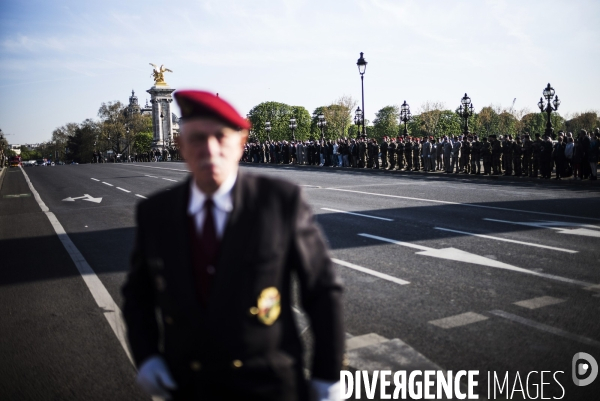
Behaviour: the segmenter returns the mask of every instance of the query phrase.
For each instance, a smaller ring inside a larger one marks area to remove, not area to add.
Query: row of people
[[[597,179],[597,167],[600,145],[600,129],[590,135],[583,129],[575,139],[571,133],[559,132],[558,141],[552,141],[549,136],[542,137],[537,133],[533,141],[529,134],[524,134],[513,139],[511,135],[500,136],[492,135],[480,139],[475,135],[437,138],[429,137],[418,138],[406,136],[394,138],[385,137],[380,144],[373,138],[347,139],[297,142],[279,141],[254,142],[247,144],[242,161],[258,163],[292,164],[416,171],[442,171],[448,173],[455,173],[494,175],[508,175],[550,178],[554,169],[557,179],[572,175],[574,179]]]

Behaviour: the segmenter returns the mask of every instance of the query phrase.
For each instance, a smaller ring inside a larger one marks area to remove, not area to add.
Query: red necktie
[[[214,274],[214,271],[210,271],[210,267],[214,268],[216,267],[219,244],[216,233],[216,228],[213,213],[214,202],[211,198],[207,198],[204,204],[205,216],[201,239],[202,247],[204,251],[209,268],[208,269],[209,274]]]
[[[193,243],[192,256],[195,275],[197,296],[200,303],[205,307],[208,305],[211,286],[217,267],[219,251],[219,240],[217,239],[215,221],[214,223],[213,209],[214,203],[212,199],[208,198],[203,205],[205,216],[201,235],[198,237],[192,218],[192,231],[194,240]]]

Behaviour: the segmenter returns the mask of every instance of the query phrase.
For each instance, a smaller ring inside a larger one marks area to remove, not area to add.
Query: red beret
[[[221,98],[210,92],[195,90],[180,90],[174,93],[174,97],[181,110],[181,118],[185,119],[197,117],[206,117],[213,118],[220,121],[233,128],[240,129],[251,129],[251,124],[247,119],[243,117],[235,110],[233,106]]]

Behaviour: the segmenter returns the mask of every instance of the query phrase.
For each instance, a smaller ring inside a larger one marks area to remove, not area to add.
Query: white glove
[[[138,384],[144,391],[152,396],[157,396],[166,399],[171,399],[168,389],[175,390],[177,386],[170,374],[165,362],[161,356],[154,356],[147,359],[140,367],[136,380]]]
[[[311,379],[310,384],[314,397],[314,401],[337,401],[341,400],[341,394],[342,386],[340,381],[334,382],[327,381],[316,379]]]

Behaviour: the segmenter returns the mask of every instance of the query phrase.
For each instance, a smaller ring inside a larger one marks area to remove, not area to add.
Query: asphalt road
[[[576,352],[586,352],[600,362],[600,188],[542,181],[484,180],[467,177],[286,166],[242,165],[243,170],[285,178],[303,186],[304,193],[328,239],[336,266],[345,283],[345,316],[350,366],[355,369],[407,369],[413,366],[449,370],[480,370],[480,393],[485,396],[487,372],[508,373],[511,388],[519,371],[523,384],[528,371],[556,371],[561,387],[548,374],[543,397],[560,397],[564,391],[568,400],[587,399],[600,394],[600,378],[587,387],[576,387],[571,379],[571,361]],[[0,190],[0,252],[3,262],[0,271],[0,394],[12,399],[148,399],[134,386],[135,371],[109,323],[30,190],[22,170],[9,169]],[[122,303],[120,290],[125,278],[134,230],[134,211],[137,201],[185,180],[188,174],[183,163],[140,163],[37,167],[23,169],[43,202],[53,214],[118,306]],[[540,375],[533,375],[530,383],[540,383]]]

